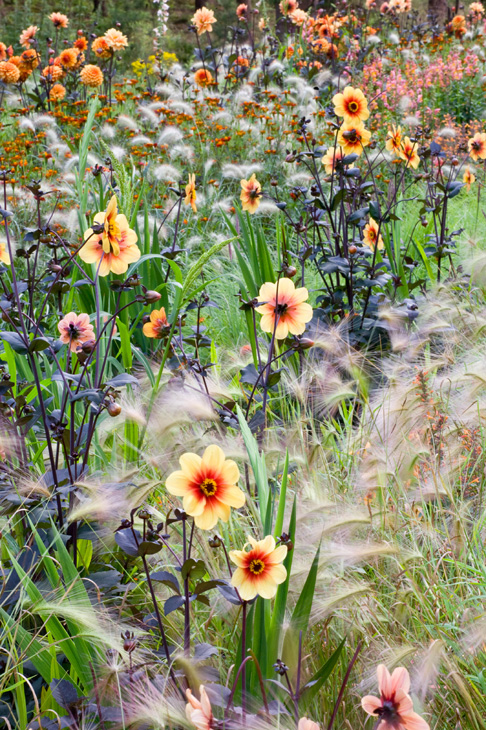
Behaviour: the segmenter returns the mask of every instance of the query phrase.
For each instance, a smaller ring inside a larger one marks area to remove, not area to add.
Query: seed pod
[[[119,415],[120,414],[122,409],[120,405],[114,401],[111,401],[108,406],[107,409],[108,413],[111,417],[115,417]]]

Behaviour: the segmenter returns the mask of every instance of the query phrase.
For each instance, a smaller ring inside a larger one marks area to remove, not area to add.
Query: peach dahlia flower
[[[126,216],[118,213],[117,200],[115,194],[109,202],[106,212],[100,212],[95,215],[94,222],[103,225],[104,231],[96,235],[91,228],[86,231],[84,235],[85,242],[79,252],[80,258],[86,263],[94,264],[99,267],[99,276],[105,276],[112,272],[116,274],[122,274],[126,272],[129,264],[137,261],[140,257],[140,251],[136,244],[138,239],[136,233],[130,229]]]
[[[200,700],[197,700],[192,693],[190,689],[186,689],[186,696],[188,703],[186,706],[186,716],[190,723],[198,730],[211,730],[213,722],[213,717],[211,705],[204,686],[200,685],[199,690]]]
[[[211,530],[216,524],[219,518],[226,523],[230,515],[231,507],[238,509],[244,505],[246,500],[244,492],[237,485],[239,478],[239,469],[234,461],[226,459],[224,453],[218,445],[212,445],[207,447],[202,457],[193,453],[185,453],[178,459],[182,470],[171,473],[166,480],[166,487],[171,495],[182,497],[184,511],[194,518],[196,526],[204,530]]]
[[[256,174],[254,174],[247,180],[244,179],[240,181],[242,190],[241,191],[240,197],[242,204],[242,209],[252,214],[256,212],[260,204],[260,199],[262,194],[261,189],[261,185],[256,178]]]
[[[52,12],[48,17],[56,28],[67,28],[69,24],[69,19],[65,14],[58,12]]]
[[[277,547],[273,536],[269,535],[260,541],[256,541],[250,535],[242,551],[234,550],[229,552],[230,559],[236,564],[237,568],[232,577],[231,583],[238,591],[242,601],[250,601],[258,595],[267,600],[275,596],[278,585],[284,582],[287,576],[286,568],[281,564],[287,555],[287,548],[284,544]],[[250,550],[245,549],[250,545]]]
[[[288,278],[282,278],[276,283],[268,282],[262,285],[259,292],[258,301],[262,302],[261,306],[257,307],[256,311],[263,315],[260,324],[263,332],[274,333],[277,339],[285,339],[289,333],[293,335],[301,335],[305,330],[305,325],[312,319],[313,313],[311,305],[305,302],[308,298],[308,291],[304,286],[296,289],[292,280]]]
[[[409,695],[410,685],[409,671],[402,667],[396,668],[391,676],[384,664],[380,664],[377,669],[380,698],[369,695],[362,698],[362,707],[369,714],[380,720],[375,726],[376,730],[429,730],[429,725],[423,718],[413,711],[413,702]]]
[[[195,27],[198,35],[201,35],[205,32],[212,32],[212,27],[217,21],[213,11],[209,9],[204,6],[196,11],[191,21],[191,22]]]
[[[104,37],[110,49],[116,52],[120,51],[124,49],[128,46],[128,41],[127,37],[118,30],[113,27],[105,32]]]
[[[19,43],[24,47],[29,48],[31,43],[39,29],[37,26],[33,25],[22,31],[19,38]]]
[[[60,339],[64,344],[68,344],[71,352],[75,352],[79,346],[88,341],[94,339],[94,330],[90,322],[88,314],[84,313],[78,314],[70,311],[58,324],[58,329],[60,333]]]

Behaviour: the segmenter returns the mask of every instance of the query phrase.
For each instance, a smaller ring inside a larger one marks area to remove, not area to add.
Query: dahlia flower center
[[[375,714],[379,715],[383,719],[387,722],[391,723],[399,719],[399,715],[397,711],[395,703],[391,700],[383,700],[382,706],[376,709]]]
[[[343,132],[343,137],[348,141],[353,143],[359,141],[359,135],[356,129],[352,129]]]
[[[260,559],[254,559],[250,562],[248,567],[250,572],[255,575],[259,575],[265,570],[265,566],[264,562]]]
[[[68,326],[68,334],[70,338],[74,339],[78,337],[79,336],[79,332],[78,328],[74,323],[70,323]]]
[[[275,312],[278,316],[282,316],[287,312],[288,308],[288,304],[284,303],[278,303],[275,308]]]
[[[359,107],[358,103],[355,101],[351,101],[348,105],[349,111],[353,112],[354,113],[358,111]]]
[[[210,478],[206,478],[200,485],[200,490],[206,495],[204,496],[210,497],[215,495],[217,491],[217,485],[215,480]]]

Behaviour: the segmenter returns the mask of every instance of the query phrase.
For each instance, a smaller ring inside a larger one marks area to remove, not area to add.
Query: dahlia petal
[[[201,468],[202,460],[200,456],[190,452],[186,452],[179,458],[179,462],[183,473],[192,480],[197,476]]]
[[[292,306],[304,302],[308,299],[309,295],[308,291],[306,287],[300,287],[296,288],[292,295],[289,305]]]
[[[184,472],[180,471],[175,471],[168,476],[165,483],[166,487],[170,494],[177,496],[184,496],[187,492],[189,488],[188,480],[187,476]]]
[[[257,592],[262,598],[266,599],[270,599],[274,597],[276,593],[277,589],[277,583],[270,577],[266,577],[260,578],[254,583],[256,583],[255,587]]]
[[[286,320],[280,320],[276,328],[275,333],[275,337],[279,340],[284,339],[288,336],[289,328]]]
[[[93,219],[95,223],[102,224],[104,224],[106,215],[105,212],[100,212],[96,214],[95,213],[94,219]]]
[[[223,522],[228,522],[231,512],[231,507],[223,502],[216,500],[212,500],[212,508],[218,519],[219,519]]]
[[[183,507],[186,512],[191,516],[196,517],[200,516],[205,510],[207,501],[205,497],[197,495],[195,492],[187,492],[183,498]]]
[[[112,255],[112,259],[110,268],[113,273],[118,274],[122,274],[126,272],[128,268],[128,263],[122,255],[118,256]]]
[[[379,698],[375,696],[368,695],[363,697],[361,701],[362,708],[369,714],[374,715],[377,709],[378,709],[382,706],[382,702]]]
[[[199,689],[200,693],[202,710],[208,719],[211,717],[212,711],[211,705],[207,694],[205,689],[202,684]]]
[[[243,568],[246,564],[245,555],[245,551],[231,550],[233,551],[229,551],[229,556],[233,563],[235,563],[239,568]]]
[[[273,333],[275,325],[275,318],[273,310],[271,314],[264,314],[260,322],[260,326],[263,332]]]
[[[267,535],[260,543],[259,547],[263,553],[268,554],[275,552],[275,545],[276,545],[274,537],[271,535]]]
[[[279,564],[277,565],[273,565],[270,570],[270,575],[272,580],[278,585],[282,583],[286,580],[287,576],[287,570],[283,565]]]
[[[100,246],[101,236],[93,236],[81,247],[78,253],[81,259],[86,263],[97,263],[100,259],[102,254],[102,250]],[[89,228],[85,235],[91,231]]]
[[[240,473],[237,464],[232,460],[226,459],[223,464],[220,473],[221,478],[225,484],[230,485],[234,485],[239,481]]]
[[[238,487],[234,485],[229,485],[231,486],[226,486],[221,489],[221,494],[220,501],[221,501],[230,507],[237,509],[243,507],[246,501],[246,496],[244,492]]]
[[[247,601],[252,600],[257,595],[257,591],[251,580],[248,579],[246,573],[242,570],[238,569],[233,575],[231,583],[237,589],[242,600]],[[239,572],[241,573],[237,576]]]
[[[233,587],[238,588],[242,584],[245,579],[246,575],[244,570],[241,568],[239,566],[233,574],[231,581],[231,585],[233,585]]]
[[[258,300],[261,301],[267,302],[271,300],[275,297],[276,289],[276,284],[269,282],[263,284],[260,288]]]
[[[390,697],[394,698],[394,700],[397,710],[400,714],[404,714],[409,713],[413,711],[413,703],[411,697],[407,694],[401,689],[399,689],[391,693]],[[391,681],[393,683],[393,676]]]
[[[430,730],[429,724],[421,716],[414,712],[412,712],[405,715],[401,715],[401,727],[405,730]]]
[[[211,503],[207,502],[205,506],[204,511],[199,515],[195,516],[195,522],[197,527],[203,530],[210,530],[217,524],[218,520],[218,516]]]
[[[206,448],[202,458],[202,463],[204,468],[216,474],[219,474],[225,462],[225,457],[224,453],[220,447],[216,445],[211,445]]]
[[[286,558],[288,550],[285,545],[280,545],[274,549],[271,556],[271,560],[272,564],[280,563]]]
[[[377,673],[379,689],[381,695],[385,697],[390,697],[391,693],[390,691],[391,687],[391,676],[384,664],[380,664],[377,668]]]
[[[391,676],[391,690],[393,693],[400,689],[406,694],[408,694],[410,689],[410,677],[408,672],[406,668],[402,667],[396,667]]]
[[[294,282],[290,279],[285,277],[278,280],[278,298],[281,303],[282,301],[282,297],[286,297],[285,301],[287,301],[287,297],[293,296],[295,292],[295,287]]]

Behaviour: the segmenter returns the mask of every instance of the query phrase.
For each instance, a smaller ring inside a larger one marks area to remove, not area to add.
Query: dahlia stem
[[[245,723],[246,713],[246,659],[247,661],[246,652],[246,645],[247,611],[247,602],[243,600],[242,607],[242,659],[241,672],[242,694],[242,710],[243,720]]]
[[[184,579],[184,654],[189,657],[190,651],[190,607],[189,584],[189,576],[186,570],[186,575]],[[183,566],[185,566],[186,561],[189,560],[191,551],[194,528],[194,520],[192,524],[191,533],[189,544],[189,548],[187,545],[186,520],[186,516],[185,515],[182,521],[183,535]]]

